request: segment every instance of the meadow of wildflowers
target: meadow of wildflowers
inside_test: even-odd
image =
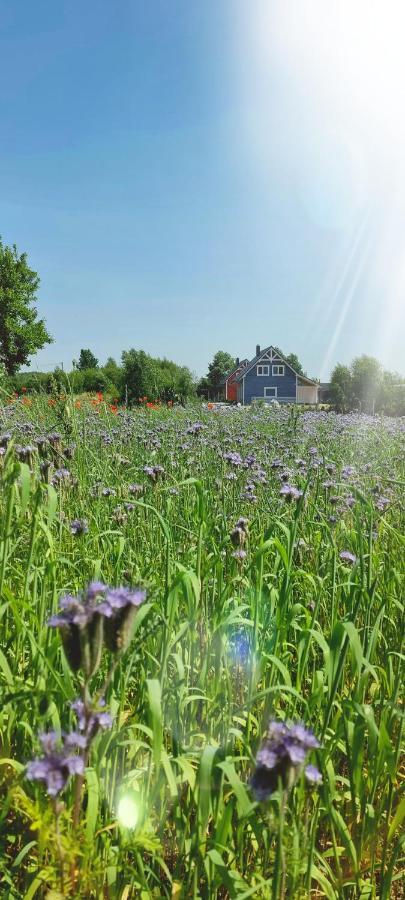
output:
[[[282,408],[205,410],[144,407],[132,411],[94,401],[37,397],[29,405],[16,398],[0,407],[0,896],[6,898],[143,898],[390,898],[403,896],[405,798],[401,792],[401,741],[403,722],[404,420]]]

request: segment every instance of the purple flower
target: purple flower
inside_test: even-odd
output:
[[[61,485],[63,483],[69,482],[71,477],[70,471],[66,468],[61,467],[55,470],[52,480],[52,484],[55,486]]]
[[[316,767],[312,765],[305,766],[305,775],[310,784],[318,784],[322,783],[322,775]]]
[[[86,593],[86,598],[89,602],[94,599],[101,594],[104,594],[107,589],[107,585],[100,581],[94,581],[89,583]]]
[[[280,781],[286,791],[291,788],[299,776],[308,753],[312,750],[321,747],[313,732],[300,723],[290,724],[274,721],[270,722],[267,734],[258,752],[256,760],[256,768],[252,780],[252,787],[257,800],[264,802],[277,788]],[[320,778],[319,771],[309,765],[308,779],[316,783]]]
[[[128,485],[128,489],[129,493],[136,495],[136,494],[141,493],[143,492],[144,488],[144,486],[140,484],[133,483]]]
[[[237,560],[241,561],[246,558],[247,554],[247,552],[241,548],[239,548],[232,553],[233,558],[237,559]]]
[[[126,587],[110,588],[105,595],[104,600],[98,607],[98,611],[107,618],[113,617],[116,611],[129,606],[138,607],[143,603],[146,597],[146,591],[138,589],[134,590]]]
[[[87,705],[80,698],[71,704],[71,707],[76,714],[78,721],[79,732],[73,732],[75,742],[79,739],[81,747],[84,738],[84,746],[87,747],[92,739],[99,730],[104,730],[112,727],[112,717],[107,711],[94,709],[94,707]]]
[[[339,556],[342,561],[353,565],[357,562],[357,558],[354,554],[347,550],[346,550],[339,552]]]
[[[45,754],[42,758],[37,758],[28,763],[26,770],[26,777],[30,780],[44,782],[48,795],[55,797],[65,788],[69,780],[70,776],[84,773],[84,760],[79,756],[72,755],[70,751],[72,746],[66,738],[59,751],[57,745],[61,743],[54,732],[40,735],[40,741]]]
[[[342,468],[342,478],[346,480],[351,476],[355,474],[355,467],[349,465]]]
[[[88,523],[87,519],[75,519],[70,522],[70,528],[71,534],[76,536],[78,535],[87,534],[89,530]]]
[[[282,487],[280,491],[280,496],[284,497],[287,502],[297,501],[303,496],[303,492],[292,485],[285,483]]]
[[[152,482],[156,482],[159,476],[164,476],[165,472],[164,468],[160,465],[149,466],[147,465],[142,469],[148,476]]]
[[[59,736],[56,732],[52,731],[51,732],[43,733],[39,734],[38,737],[43,750],[48,756],[56,750],[59,740]]]
[[[230,451],[223,454],[223,459],[230,463],[233,466],[237,468],[242,466],[243,460],[240,454],[234,451]]]
[[[48,619],[48,626],[59,628],[66,657],[73,672],[82,668],[87,678],[91,677],[100,665],[102,650],[104,645],[113,652],[126,650],[132,636],[132,627],[137,609],[145,600],[146,592],[140,589],[133,589],[125,587],[109,588],[101,582],[90,582],[87,589],[78,597],[66,595],[59,600],[60,612]]]

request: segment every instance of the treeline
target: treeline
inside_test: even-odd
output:
[[[153,357],[141,350],[131,349],[123,352],[120,365],[111,356],[105,364],[100,366],[91,351],[82,351],[78,362],[74,362],[72,369],[68,372],[58,367],[53,372],[47,373],[21,372],[7,378],[5,385],[9,391],[52,394],[69,391],[76,395],[89,392],[102,392],[119,401],[134,404],[145,398],[153,402],[160,401],[184,402],[193,398],[196,394],[196,379],[187,367],[178,365],[171,360]],[[93,363],[90,367],[86,366],[89,361]]]
[[[380,363],[373,357],[364,355],[357,358],[348,366],[338,364],[332,372],[330,390],[330,400],[336,410],[340,412],[347,412],[355,410],[372,414],[382,412],[388,415],[405,415],[405,379],[397,373],[384,370]]]

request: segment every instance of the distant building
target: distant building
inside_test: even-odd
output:
[[[219,398],[218,399],[227,401],[236,402],[237,400],[237,377],[249,363],[249,359],[245,359],[241,361],[237,357],[234,369],[227,374],[220,386]]]
[[[320,403],[331,403],[331,383],[327,383],[321,382],[319,385],[319,390],[318,394]]]
[[[256,354],[250,362],[244,361],[232,372],[228,374],[224,384],[225,399],[235,399],[243,405],[247,405],[256,400],[268,402],[276,400],[280,403],[296,403],[317,404],[319,400],[319,383],[296,372],[292,367],[273,346],[266,347],[263,351],[257,344]],[[234,394],[234,383],[236,387],[236,398]],[[232,396],[228,396],[230,387]],[[229,379],[230,385],[226,386]]]

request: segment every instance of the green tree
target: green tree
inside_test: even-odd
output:
[[[15,245],[11,248],[4,245],[0,238],[0,362],[9,376],[15,374],[22,365],[30,365],[29,358],[46,344],[51,343],[52,339],[45,327],[44,320],[37,318],[37,292],[40,282],[39,274],[28,266],[26,253],[19,254]]]
[[[209,364],[206,379],[209,392],[214,395],[218,392],[220,385],[227,373],[233,369],[235,365],[235,358],[227,352],[221,350],[216,352],[211,363]]]
[[[396,372],[384,371],[382,380],[379,389],[376,404],[376,409],[383,412],[388,415],[396,415],[405,416],[405,379]]]
[[[123,371],[123,392],[127,391],[129,400],[135,403],[139,398],[146,397],[152,401],[159,399],[159,374],[157,362],[149,355],[141,350],[136,350],[132,348],[128,351],[124,351],[122,355]]]
[[[295,353],[291,353],[287,355],[283,353],[281,349],[277,347],[273,348],[278,352],[281,357],[300,375],[307,376],[298,357]]]
[[[98,367],[98,359],[94,355],[90,349],[81,349],[78,362],[76,367],[80,370],[90,369],[94,369]]]
[[[342,412],[348,411],[352,408],[353,400],[353,391],[352,374],[350,368],[344,365],[338,364],[334,369],[331,376],[331,386],[330,388],[331,400],[337,411]]]
[[[355,404],[359,406],[362,411],[373,412],[378,396],[383,379],[383,371],[379,362],[374,358],[366,355],[362,355],[353,361],[351,367],[353,394]]]
[[[112,357],[109,357],[106,362],[102,369],[110,385],[115,387],[117,391],[117,397],[121,390],[123,375],[123,370]]]

